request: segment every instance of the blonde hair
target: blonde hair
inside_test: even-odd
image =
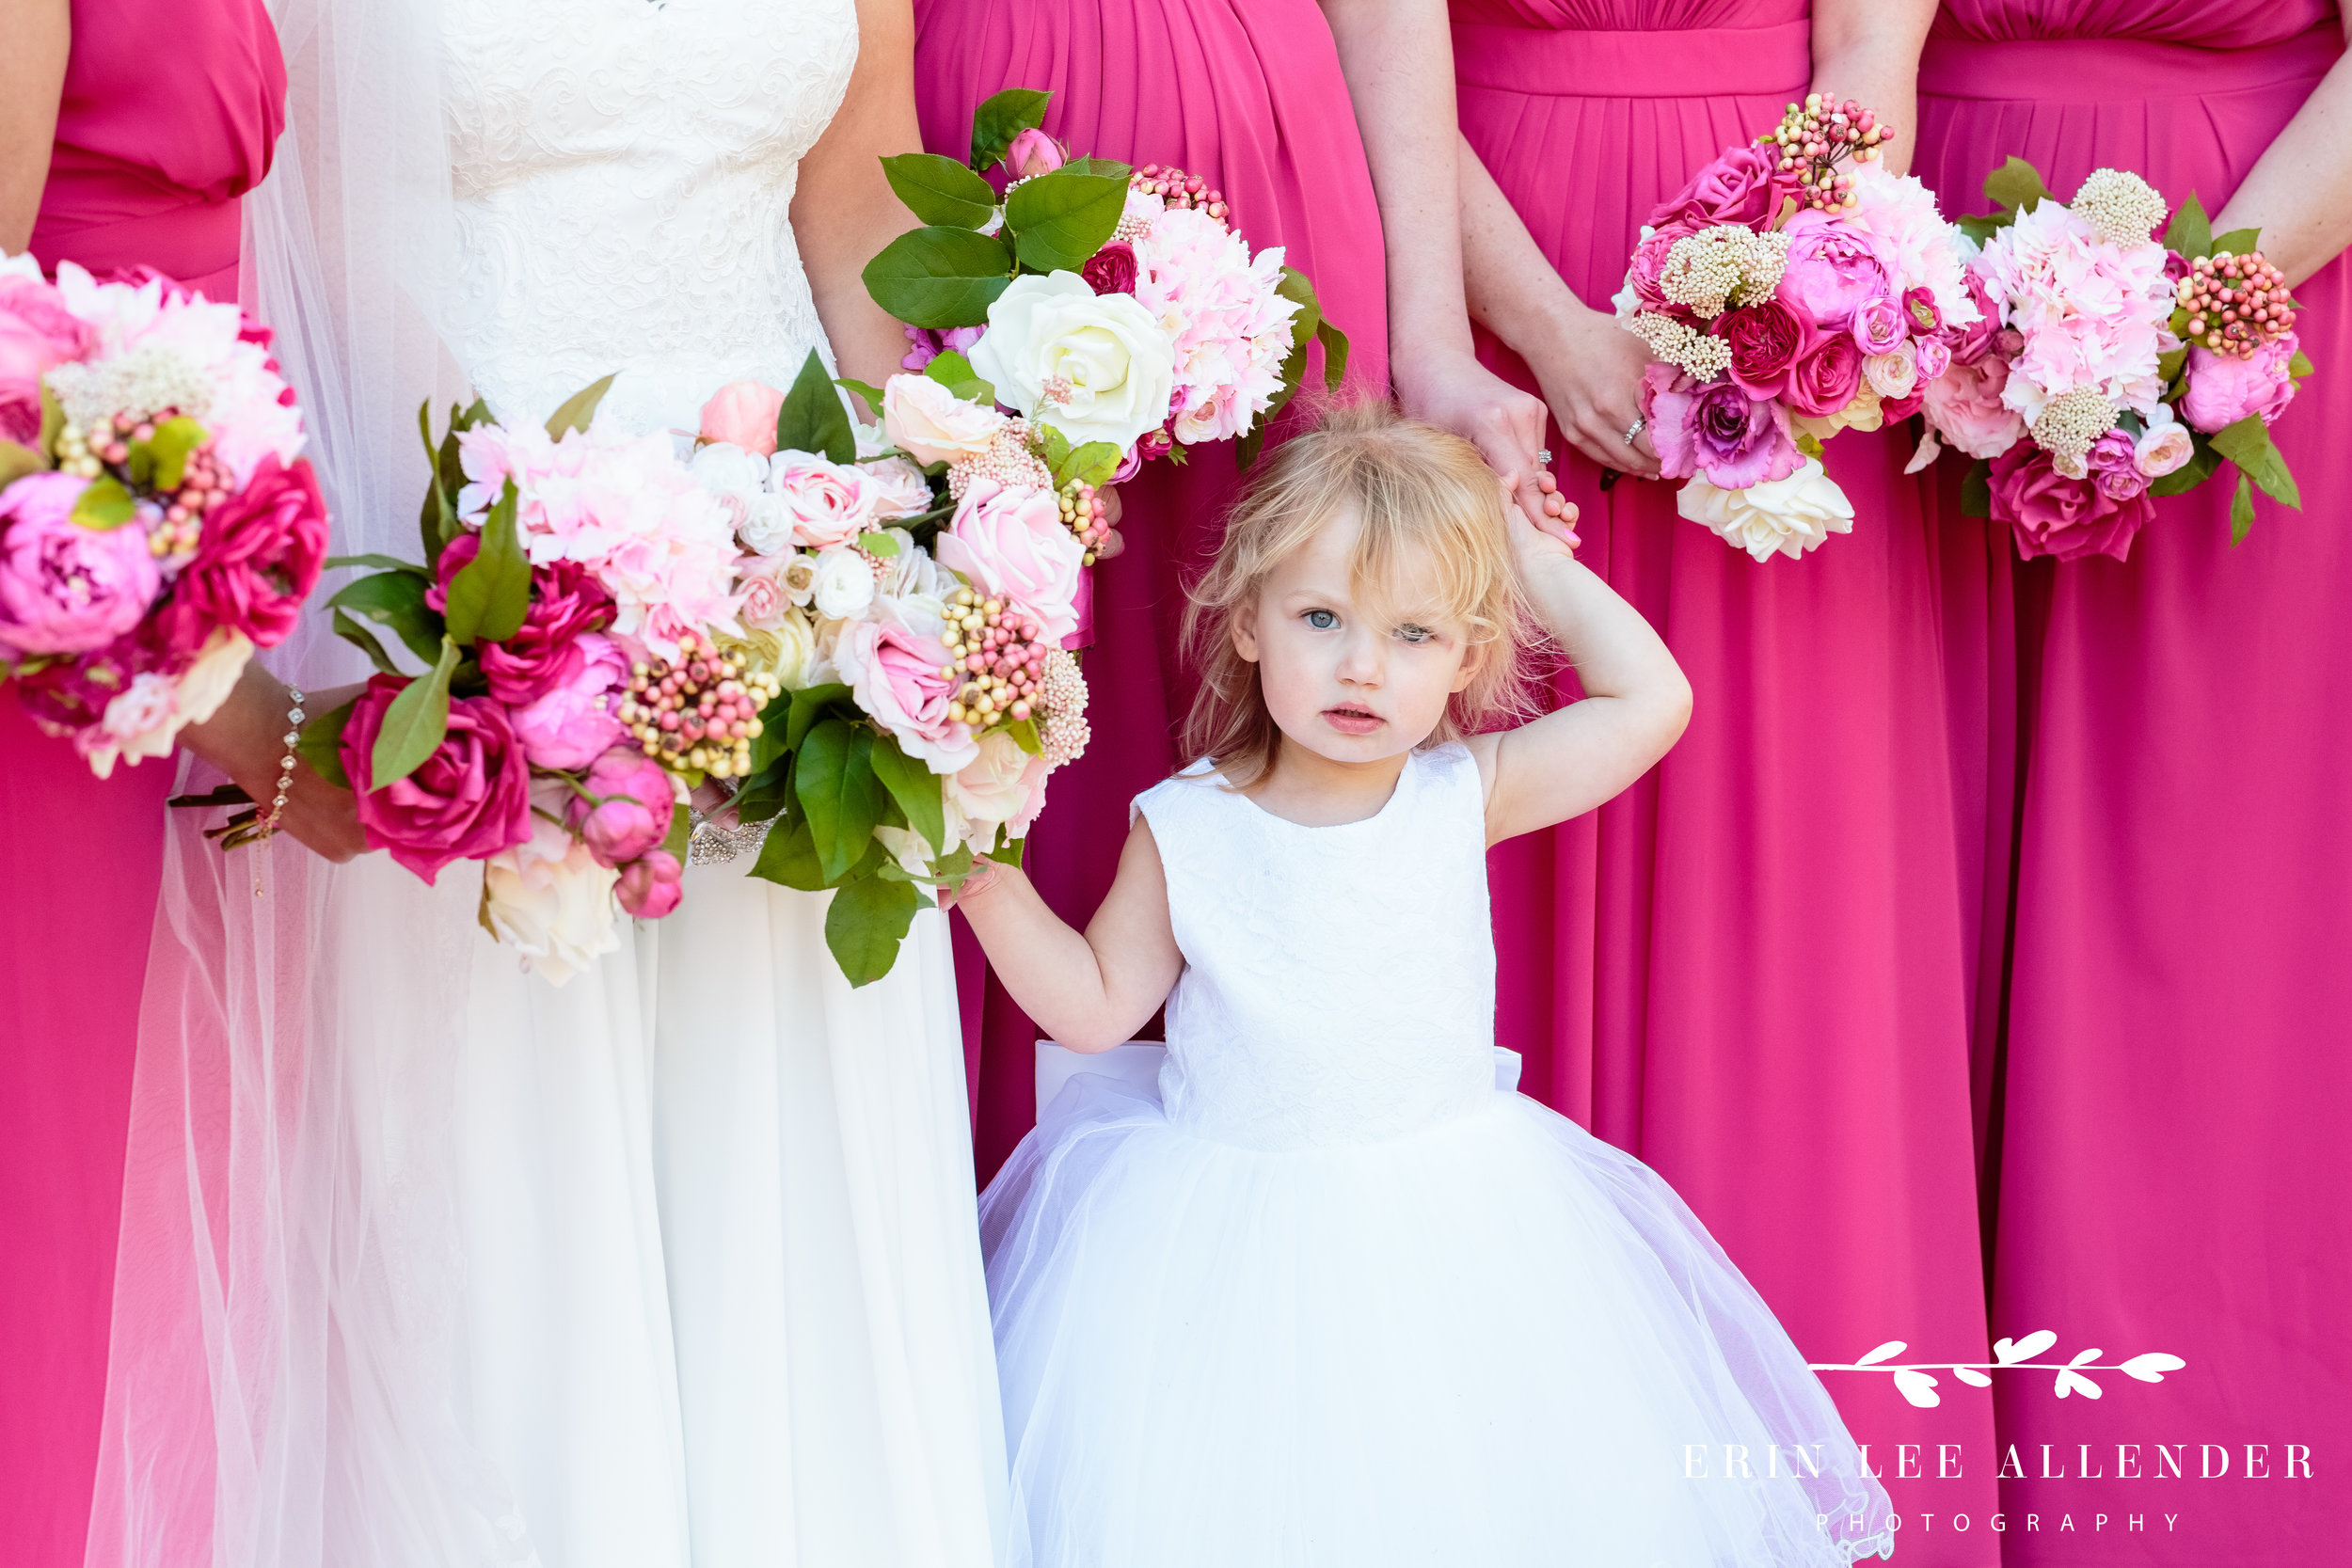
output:
[[[1403,417],[1390,403],[1369,401],[1328,405],[1311,426],[1263,458],[1230,517],[1215,562],[1188,592],[1183,640],[1202,678],[1182,733],[1185,757],[1209,757],[1229,784],[1245,788],[1263,777],[1273,762],[1279,734],[1263,699],[1257,664],[1241,657],[1232,639],[1234,615],[1257,596],[1267,578],[1343,511],[1352,507],[1359,527],[1350,564],[1353,587],[1374,607],[1461,623],[1486,656],[1424,745],[1441,744],[1531,711],[1530,684],[1520,651],[1537,640],[1517,570],[1499,479],[1469,441]]]

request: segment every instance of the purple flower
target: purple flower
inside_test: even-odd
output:
[[[1719,489],[1737,490],[1788,477],[1804,463],[1789,433],[1786,411],[1776,399],[1754,397],[1727,379],[1694,388],[1645,386],[1651,433],[1666,478],[1686,478],[1699,473]],[[1650,371],[1673,373],[1670,368],[1653,364]]]

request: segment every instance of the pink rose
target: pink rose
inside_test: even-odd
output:
[[[1001,163],[1009,180],[1028,179],[1054,172],[1063,166],[1066,157],[1060,146],[1041,130],[1031,127],[1021,132],[1012,139]]]
[[[1899,339],[1891,350],[1868,356],[1864,361],[1864,377],[1881,399],[1883,409],[1894,404],[1913,399],[1917,391],[1919,370],[1917,353],[1909,339]],[[1883,417],[1890,420],[1903,416],[1884,411]]]
[[[923,759],[933,772],[955,772],[971,760],[976,752],[966,725],[949,719],[947,708],[958,683],[943,672],[949,664],[945,643],[888,620],[863,620],[845,626],[835,645],[834,661],[860,706],[897,739],[906,754]]]
[[[884,387],[883,424],[891,441],[923,464],[955,461],[986,451],[1007,421],[995,409],[957,398],[946,386],[925,375],[903,374],[891,377]]]
[[[47,283],[27,277],[0,277],[0,438],[28,445],[38,440],[41,425],[40,385],[41,375],[56,365],[81,357],[92,346],[89,327],[69,312],[58,292]]]
[[[1889,354],[1910,335],[1904,309],[1882,296],[1865,302],[1854,311],[1849,331],[1867,356]]]
[[[162,589],[162,580],[144,529],[137,520],[105,531],[72,523],[72,513],[88,482],[55,471],[29,474],[0,491],[0,647],[20,656],[77,653],[102,648],[136,627]]]
[[[1992,459],[2024,439],[2027,429],[2021,416],[2003,402],[2001,394],[2010,374],[2007,363],[1995,356],[1987,355],[1972,362],[1954,361],[1946,374],[1926,384],[1924,408],[1928,420],[1947,443],[1972,458]]]
[[[1629,282],[1639,307],[1644,310],[1664,313],[1688,320],[1692,315],[1689,308],[1666,298],[1660,281],[1674,244],[1691,231],[1678,227],[1660,230],[1637,243],[1629,265]]]
[[[263,456],[246,487],[205,515],[197,554],[177,578],[167,622],[175,645],[198,646],[216,625],[242,631],[259,647],[275,646],[293,630],[324,563],[328,541],[327,520],[317,481],[307,460],[283,468],[274,453]]]
[[[702,408],[700,434],[702,440],[727,443],[765,456],[776,451],[776,427],[785,394],[755,380],[739,380],[721,388]]]
[[[2137,468],[2135,437],[2119,427],[2099,437],[2085,457],[2090,479],[2106,498],[2117,502],[2129,501],[2147,488],[2149,479]]]
[[[1778,397],[1786,388],[1789,369],[1812,345],[1815,336],[1798,313],[1775,298],[1757,305],[1731,309],[1718,319],[1715,333],[1725,340],[1730,349],[1729,373],[1733,381],[1754,397]]]
[[[1758,230],[1774,214],[1779,204],[1772,186],[1775,158],[1755,144],[1728,148],[1721,155],[1702,167],[1681,190],[1658,207],[1648,218],[1649,224],[1661,230],[1675,229],[1686,233],[1724,223]]]
[[[2153,514],[2153,501],[2143,493],[2120,501],[2089,480],[2071,480],[2056,472],[2049,454],[2030,442],[2020,442],[1994,459],[1990,485],[1992,517],[2010,525],[2022,558],[2049,555],[2064,562],[2101,553],[2121,561],[2126,559],[2132,537]]]
[[[2002,310],[1978,269],[1971,265],[1963,275],[1969,295],[1979,310],[1979,320],[1964,326],[1946,326],[1944,333],[1955,363],[1972,365],[1993,352],[1995,338],[2003,330]]]
[[[600,629],[612,621],[615,608],[607,591],[588,568],[576,561],[561,560],[532,569],[530,604],[523,626],[508,640],[478,644],[477,654],[491,695],[511,708],[525,707],[557,688],[579,678],[582,656],[578,644],[583,633]],[[448,587],[459,571],[479,555],[480,535],[465,531],[446,546],[437,564],[438,582],[424,594],[427,607],[446,612]]]
[[[596,632],[581,634],[572,646],[572,673],[547,686],[536,699],[510,712],[510,722],[529,762],[536,767],[570,771],[586,766],[628,736],[616,714],[630,676],[628,658],[615,641]]]
[[[1687,478],[1698,473],[1720,490],[1740,490],[1790,476],[1804,461],[1793,444],[1784,408],[1775,398],[1755,398],[1733,382],[1726,380],[1681,389],[1670,387],[1653,391],[1649,404],[1650,431],[1666,478]]]
[[[566,810],[567,823],[582,839],[600,864],[619,868],[659,848],[668,835],[675,813],[675,792],[669,773],[635,747],[617,744],[593,760],[582,786],[597,802],[575,796]]]
[[[1108,242],[1082,269],[1082,276],[1098,295],[1112,293],[1135,293],[1137,270],[1136,258],[1132,245],[1120,241]]]
[[[770,483],[791,524],[792,544],[819,549],[847,543],[873,527],[882,497],[867,483],[861,469],[805,455],[787,465],[779,463]]]
[[[1943,376],[1953,363],[1952,352],[1941,337],[1923,336],[1913,339],[1915,349],[1918,378],[1923,385]]]
[[[1794,214],[1784,229],[1789,239],[1787,266],[1776,293],[1821,330],[1841,330],[1850,325],[1858,309],[1871,300],[1888,295],[1891,286],[1886,265],[1870,236],[1820,212],[1807,209]]]
[[[1852,401],[1860,386],[1863,372],[1861,352],[1850,335],[1840,333],[1820,339],[1816,347],[1791,369],[1784,397],[1791,411],[1814,417],[1825,417],[1836,413]]]
[[[757,564],[746,567],[738,580],[741,600],[738,614],[742,624],[752,629],[771,629],[779,623],[791,603],[788,590],[776,578],[779,569],[788,564],[793,556],[755,558]]]
[[[1052,492],[1010,489],[993,479],[977,475],[967,485],[949,529],[937,537],[933,550],[939,562],[961,573],[990,594],[1014,601],[1037,618],[1050,641],[1058,642],[1076,629],[1075,603],[1085,550],[1062,521],[1056,498]]]
[[[444,866],[458,859],[484,859],[529,841],[532,835],[528,770],[502,707],[488,698],[453,698],[444,741],[416,770],[378,790],[372,787],[372,755],[388,708],[410,679],[379,673],[372,677],[353,708],[342,739],[342,761],[358,795],[356,812],[370,847],[387,849],[394,861],[432,883]]]
[[[682,868],[675,856],[664,850],[657,849],[624,865],[614,890],[617,902],[625,911],[639,919],[660,919],[675,910],[682,898]]]
[[[2247,359],[2194,344],[2187,349],[2187,390],[2180,404],[2180,414],[2190,426],[2207,433],[2217,433],[2250,415],[2260,414],[2265,425],[2275,422],[2296,395],[2296,388],[2288,370],[2298,342],[2295,334],[2289,333],[2260,346]]]

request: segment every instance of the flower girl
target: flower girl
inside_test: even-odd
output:
[[[1866,1473],[1831,1402],[1765,1306],[1679,1199],[1645,1166],[1495,1081],[1493,956],[1485,870],[1489,845],[1593,810],[1645,771],[1682,732],[1691,691],[1659,637],[1552,535],[1525,519],[1467,443],[1369,406],[1337,409],[1263,460],[1188,611],[1204,683],[1185,739],[1201,761],[1139,797],[1116,882],[1084,935],[1057,919],[1016,869],[968,881],[958,899],[1014,998],[1060,1042],[1084,1052],[1118,1044],[1166,1001],[1168,1051],[1154,1097],[1087,1073],[1073,1079],[981,1200],[1012,1476],[1016,1562],[1068,1568],[1361,1568],[1380,1564],[1633,1568],[1841,1563],[1893,1548],[1885,1494]],[[1516,727],[1531,620],[1540,620],[1575,665],[1586,699]]]

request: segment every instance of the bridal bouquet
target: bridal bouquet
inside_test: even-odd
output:
[[[1917,179],[1887,175],[1878,159],[1893,132],[1860,103],[1815,92],[1756,144],[1728,149],[1651,214],[1614,304],[1621,324],[1647,342],[1654,356],[1640,388],[1640,408],[1666,477],[1685,480],[1677,507],[1761,562],[1777,553],[1796,558],[1852,526],[1853,509],[1820,463],[1823,442],[1844,428],[1872,430],[1915,412],[1982,311],[1964,283],[1965,243]]]
[[[2153,498],[2184,492],[2210,478],[2225,457],[2236,466],[2233,542],[2251,528],[2253,489],[2299,507],[2298,490],[2268,432],[2312,367],[2296,346],[2295,303],[2249,229],[2216,237],[2193,195],[2174,216],[2161,242],[2152,236],[2166,217],[2163,198],[2136,174],[2103,167],[2086,179],[2070,204],[2054,199],[2032,166],[2014,157],[1985,182],[1997,213],[1963,221],[1983,246],[1968,264],[1970,287],[1988,319],[1956,354],[1951,374],[1929,390],[1921,464],[1933,457],[1939,438],[1978,460],[1968,483],[1969,509],[2010,525],[2021,556],[2126,558],[2132,538],[2153,514]]]
[[[49,284],[31,257],[0,255],[0,667],[38,725],[72,742],[100,779],[118,764],[169,754],[182,727],[209,719],[231,690],[251,653],[286,638],[323,566],[328,527],[318,486],[306,460],[301,415],[267,350],[268,337],[232,304],[214,303],[158,276],[103,283],[69,261]]]

